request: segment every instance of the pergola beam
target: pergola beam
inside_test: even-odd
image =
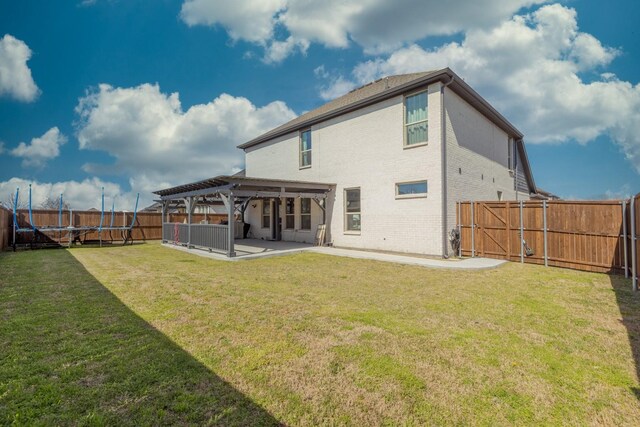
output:
[[[233,187],[232,184],[227,185],[202,189],[190,191],[169,195],[161,196],[161,200],[169,200],[184,199],[188,197],[207,196],[211,196],[217,194],[228,194]]]
[[[327,197],[326,193],[317,193],[295,192],[262,191],[258,190],[253,191],[249,190],[233,190],[232,192],[234,196],[238,197],[271,198],[295,198],[299,197],[303,198],[322,199]]]
[[[279,187],[287,189],[297,189],[330,190],[332,184],[315,183],[291,181],[279,180],[271,180],[249,179],[243,178],[235,181],[236,188],[251,187]]]

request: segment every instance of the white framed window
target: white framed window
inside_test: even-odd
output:
[[[285,229],[290,230],[295,228],[295,199],[293,198],[285,198]]]
[[[345,231],[350,232],[361,232],[361,193],[360,188],[350,188],[344,190],[345,227]]]
[[[396,198],[409,198],[426,197],[428,192],[428,184],[426,180],[420,181],[414,181],[410,182],[396,183]]]
[[[270,200],[262,200],[262,228],[270,228],[271,204]]]
[[[300,132],[300,146],[299,144],[300,151],[299,160],[300,168],[306,168],[311,167],[312,163],[312,148],[311,129]]]
[[[311,230],[311,198],[301,198],[300,221],[300,230]]]
[[[427,100],[427,90],[418,93],[406,96],[404,102],[404,145],[407,147],[426,143],[428,140],[428,126],[427,113],[428,109]]]

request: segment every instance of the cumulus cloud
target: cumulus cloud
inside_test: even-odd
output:
[[[57,127],[53,127],[39,137],[33,138],[29,144],[22,142],[10,152],[13,156],[23,158],[22,167],[42,167],[49,160],[59,156],[60,152],[60,146],[67,142],[67,138],[61,133]]]
[[[35,100],[39,94],[39,90],[32,77],[31,71],[27,65],[27,62],[31,57],[32,52],[26,43],[8,34],[6,34],[0,41],[0,96],[8,96],[20,101],[29,102]]]
[[[325,83],[320,86],[319,95],[324,100],[331,100],[350,91],[356,87],[357,83],[350,79],[346,78],[339,74],[327,71],[323,64],[322,65],[314,69],[314,75],[319,79]]]
[[[223,94],[209,103],[192,106],[186,111],[182,110],[178,93],[162,94],[158,85],[145,84],[129,88],[117,88],[103,84],[79,100],[76,110],[79,118],[76,124],[78,141],[81,149],[102,150],[115,159],[115,164],[87,164],[82,167],[88,173],[99,174],[106,170],[125,174],[130,177],[131,187],[141,192],[147,192],[182,183],[236,171],[243,167],[244,159],[243,153],[236,146],[294,117],[294,113],[283,102],[277,101],[258,108],[245,98]]]
[[[0,182],[0,200],[6,204],[10,196],[15,195],[16,187],[20,189],[19,201],[28,203],[29,185],[32,185],[32,204],[34,208],[38,207],[48,198],[56,200],[63,194],[63,199],[72,209],[83,210],[92,208],[101,209],[101,191],[104,186],[105,200],[105,210],[110,210],[114,199],[116,210],[125,210],[132,211],[135,205],[136,193],[124,192],[119,185],[111,182],[104,181],[98,178],[89,178],[82,181],[68,181],[51,183],[34,181],[15,177],[5,181]],[[151,203],[151,195],[141,195],[139,209]]]
[[[185,0],[182,6],[180,14],[181,19],[189,26],[202,25],[214,26],[219,25],[225,28],[233,40],[243,40],[262,43],[273,37],[273,30],[277,20],[275,15],[286,6],[286,0],[248,0],[232,2],[221,0]]]
[[[545,2],[547,0],[479,0],[472,2],[461,0],[452,0],[445,2],[437,0],[399,0],[391,2],[383,0],[365,0],[358,2],[349,2],[341,0],[312,1],[304,0],[240,0],[233,2],[221,0],[184,0],[180,15],[182,20],[190,26],[199,25],[222,26],[233,40],[243,40],[263,46],[266,50],[265,60],[273,62],[281,61],[297,49],[304,53],[310,42],[333,48],[345,48],[353,41],[370,53],[387,52],[428,36],[453,34],[472,28],[488,28],[509,17],[520,9]]]
[[[377,58],[358,64],[348,78],[353,85],[362,84],[383,76],[450,67],[484,96],[523,131],[529,143],[559,143],[571,140],[586,143],[602,135],[607,135],[615,141],[635,167],[640,171],[640,108],[640,85],[617,79],[612,73],[600,72],[619,54],[618,50],[604,46],[592,36],[578,30],[576,10],[557,4],[544,6],[529,14],[515,16],[491,29],[479,29],[468,31],[461,43],[448,43],[434,49],[425,49],[415,44],[398,50],[385,58]],[[334,85],[322,89],[321,94],[341,95],[350,85],[336,79]]]

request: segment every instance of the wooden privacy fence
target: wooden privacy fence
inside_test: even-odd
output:
[[[10,243],[10,239],[9,239],[11,232],[10,226],[11,222],[12,212],[4,208],[0,207],[0,252],[8,247]]]
[[[162,213],[147,212],[137,212],[136,221],[132,230],[132,240],[162,240]],[[99,226],[100,222],[101,211],[62,211],[61,227]],[[60,226],[59,210],[32,210],[32,216],[36,227]],[[192,223],[196,224],[206,220],[210,224],[217,224],[227,219],[227,214],[192,214]],[[133,219],[133,212],[114,212],[113,219],[113,226],[130,226]],[[3,226],[2,219],[4,215],[0,211],[0,237],[7,232],[7,245],[12,244],[12,229],[13,217],[12,212],[9,212],[7,223]],[[122,234],[118,231],[103,230],[102,235],[103,240],[122,241]],[[30,227],[28,210],[18,210],[17,215],[19,225],[26,228]],[[45,232],[49,237],[58,242],[68,242],[68,233],[53,231]],[[166,215],[171,222],[184,222],[187,218],[187,213],[173,213]],[[16,243],[30,243],[33,233],[21,233],[16,236]],[[98,240],[100,236],[96,230],[83,235],[82,240]],[[108,227],[111,223],[111,212],[104,212],[103,226]]]
[[[457,209],[458,229],[460,233],[460,256],[479,256],[598,272],[623,273],[634,278],[634,289],[637,288],[640,241],[637,236],[640,229],[640,194],[630,200],[592,201],[563,201],[459,202]]]

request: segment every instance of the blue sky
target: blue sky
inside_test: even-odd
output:
[[[623,197],[640,191],[640,115],[638,3],[631,1],[592,1],[540,2],[525,0],[483,0],[475,2],[418,0],[346,2],[342,1],[308,2],[301,0],[165,0],[149,1],[126,0],[0,2],[0,201],[18,186],[34,185],[36,200],[63,192],[75,208],[98,206],[100,187],[125,210],[139,191],[145,204],[152,200],[151,190],[241,169],[243,153],[233,147],[352,88],[382,76],[450,66],[523,131],[537,185],[564,197],[579,198]]]

